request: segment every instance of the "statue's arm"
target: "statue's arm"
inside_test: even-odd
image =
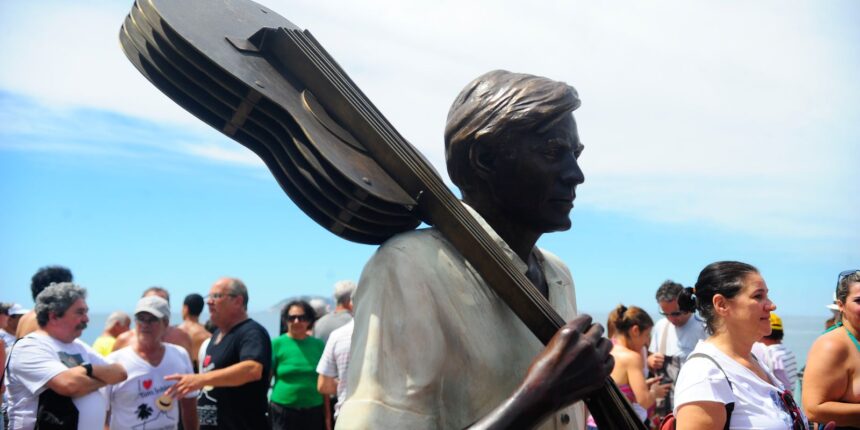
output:
[[[471,429],[498,429],[533,428],[558,409],[582,399],[588,394],[601,387],[612,369],[614,361],[609,352],[613,346],[608,340],[602,337],[603,328],[596,324],[591,324],[591,318],[585,314],[573,319],[559,330],[548,345],[533,361],[523,381],[508,399],[484,417],[469,427]]]

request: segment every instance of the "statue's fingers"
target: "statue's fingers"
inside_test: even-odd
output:
[[[582,314],[577,316],[568,323],[568,326],[572,326],[575,330],[581,333],[585,333],[589,328],[592,324],[592,319],[590,315],[586,314]]]
[[[585,333],[586,337],[591,340],[595,344],[597,344],[599,340],[603,338],[604,329],[600,324],[594,323],[588,329]]]

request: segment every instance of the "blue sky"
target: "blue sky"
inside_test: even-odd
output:
[[[654,310],[653,291],[667,277],[691,286],[703,266],[719,259],[737,259],[759,266],[783,315],[825,315],[837,272],[860,266],[860,184],[856,174],[860,151],[860,31],[855,24],[860,8],[856,2],[635,2],[607,5],[581,1],[537,3],[525,11],[520,2],[348,2],[270,1],[263,2],[300,26],[311,30],[403,135],[444,172],[441,135],[448,106],[464,84],[481,73],[498,68],[547,76],[576,86],[584,102],[576,116],[586,149],[580,161],[587,179],[578,191],[572,231],[544,236],[539,244],[561,256],[572,267],[581,309],[603,313],[621,301]],[[29,278],[42,264],[66,264],[90,293],[89,304],[95,311],[130,310],[139,292],[149,285],[163,285],[179,298],[190,292],[204,293],[220,275],[238,276],[250,286],[252,309],[263,309],[285,297],[300,294],[329,295],[334,280],[357,277],[375,247],[342,241],[315,224],[288,199],[256,156],[181,110],[140,75],[120,51],[116,35],[131,2],[0,2],[0,43],[4,48],[0,79],[0,298],[31,306]]]

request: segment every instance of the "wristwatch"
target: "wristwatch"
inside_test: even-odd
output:
[[[90,362],[85,362],[80,365],[80,366],[84,367],[87,376],[89,377],[93,377],[93,366]]]

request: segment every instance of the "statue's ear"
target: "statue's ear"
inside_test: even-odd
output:
[[[496,146],[479,139],[470,146],[469,155],[470,166],[477,176],[482,179],[487,177],[494,169],[497,150]]]

